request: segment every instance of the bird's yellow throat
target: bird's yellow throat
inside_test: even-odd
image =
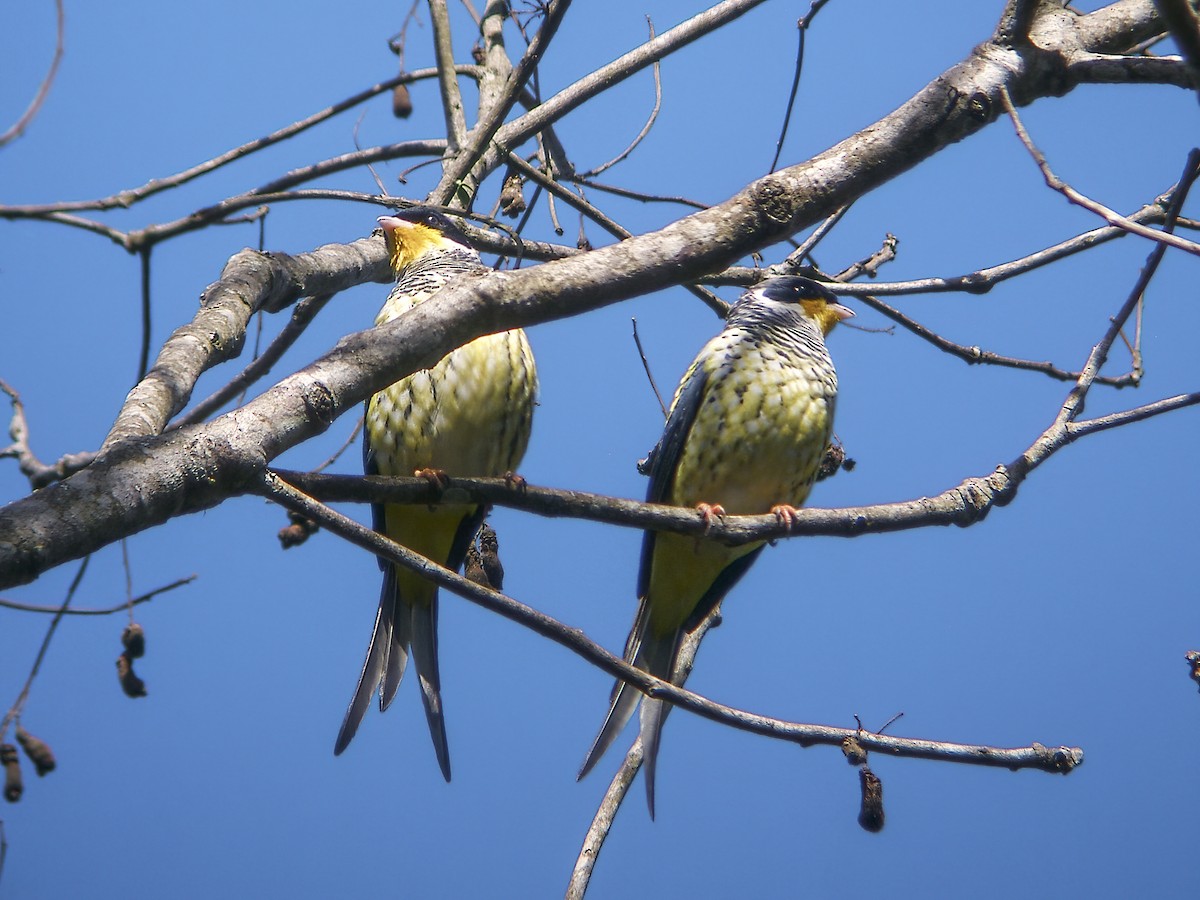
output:
[[[396,219],[383,226],[389,254],[389,258],[393,273],[398,273],[415,260],[431,250],[444,247],[448,242],[439,231],[421,224]]]

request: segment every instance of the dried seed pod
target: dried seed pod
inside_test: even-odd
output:
[[[29,733],[18,725],[16,729],[16,740],[35,767],[36,774],[40,777],[56,769],[56,760],[52,751],[45,742]]]
[[[858,822],[863,829],[869,832],[878,833],[884,826],[884,812],[882,794],[882,781],[864,764],[859,770],[861,793],[861,803]]]
[[[499,199],[501,213],[510,218],[515,218],[525,211],[527,205],[522,193],[523,179],[520,174],[510,169],[505,177]]]
[[[1200,685],[1200,651],[1191,650],[1186,653],[1185,657],[1191,669],[1190,677]]]
[[[827,447],[817,473],[816,480],[820,481],[835,475],[847,460],[844,448],[840,443],[835,441]],[[848,469],[852,469],[855,463],[851,460]]]
[[[131,659],[143,657],[145,650],[145,635],[143,627],[137,623],[130,623],[123,631],[121,639],[126,655]]]
[[[413,105],[407,84],[399,84],[394,87],[392,97],[392,108],[394,116],[401,119],[407,119],[413,111]]]
[[[116,663],[118,675],[121,687],[125,694],[132,698],[137,698],[147,696],[144,682],[135,673],[132,666],[132,660],[123,653],[118,659]]]
[[[480,552],[476,545],[472,543],[467,550],[463,575],[466,579],[485,587],[491,587],[486,572],[484,571],[482,559]]]
[[[482,566],[490,586],[495,590],[499,591],[503,589],[504,571],[503,566],[498,555],[498,538],[496,532],[486,523],[481,526],[479,534],[479,543]]]
[[[23,782],[19,764],[19,759],[16,747],[11,744],[0,744],[0,765],[4,765],[5,773],[5,780],[4,797],[9,802],[17,802],[23,794]]]
[[[315,521],[297,513],[288,511],[288,519],[291,524],[279,531],[277,536],[282,546],[285,550],[303,543],[314,533],[319,530],[319,524]]]

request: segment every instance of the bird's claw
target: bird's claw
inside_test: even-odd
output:
[[[703,531],[707,534],[715,520],[724,517],[726,513],[722,505],[716,504],[701,503],[697,505],[698,513],[703,523]]]
[[[784,528],[790,532],[799,514],[799,510],[797,508],[787,504],[778,504],[772,507],[770,511]]]
[[[414,477],[425,480],[440,491],[445,489],[449,484],[450,480],[448,475],[444,470],[433,468],[422,468],[414,471]]]

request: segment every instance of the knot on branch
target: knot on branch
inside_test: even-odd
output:
[[[319,423],[322,430],[331,425],[336,417],[337,407],[334,396],[327,385],[319,381],[311,381],[302,388],[302,398],[310,422]]]
[[[789,228],[794,210],[788,189],[768,176],[753,184],[750,190],[751,199],[760,218],[765,220],[768,233],[772,236]]]
[[[981,521],[994,506],[1003,506],[1012,500],[1016,491],[1016,484],[1009,476],[1006,468],[1000,465],[992,474],[984,478],[975,477],[967,479],[951,492],[957,497],[957,508],[953,520],[957,526],[966,527]]]
[[[1039,761],[1041,768],[1046,771],[1067,774],[1077,767],[1082,764],[1084,756],[1082,748],[1061,746],[1049,748],[1035,741],[1031,746]]]

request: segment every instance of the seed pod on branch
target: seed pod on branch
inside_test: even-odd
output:
[[[122,689],[129,698],[137,698],[147,696],[144,681],[135,674],[132,665],[132,660],[124,653],[118,657],[116,664],[119,680]]]
[[[137,623],[130,623],[123,631],[121,639],[126,654],[132,659],[141,658],[145,652],[145,636],[143,627]]]
[[[499,199],[501,213],[510,218],[517,218],[528,207],[522,193],[523,179],[521,175],[510,168],[505,177]]]
[[[4,797],[9,802],[17,802],[23,794],[23,782],[19,764],[19,760],[16,747],[11,744],[0,744],[0,765],[4,765],[5,773],[5,780]]]
[[[21,726],[16,727],[16,740],[35,767],[36,774],[40,777],[56,769],[56,759],[50,747],[43,741],[27,732]]]
[[[882,796],[882,781],[864,764],[859,770],[861,793],[861,803],[858,822],[863,829],[869,832],[878,833],[884,826],[884,812]]]
[[[406,84],[399,84],[394,87],[392,97],[392,107],[393,115],[397,118],[406,119],[413,113],[413,105],[409,89]]]

